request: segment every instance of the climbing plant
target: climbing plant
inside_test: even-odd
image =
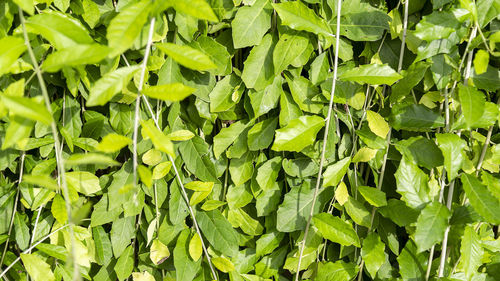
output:
[[[498,280],[500,273],[500,137],[499,130],[500,48],[500,0],[348,0],[4,0],[0,2],[0,277],[6,280],[133,280],[138,281],[171,280],[291,281],[306,280]]]

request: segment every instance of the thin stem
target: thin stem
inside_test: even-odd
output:
[[[74,249],[75,244],[74,239],[73,225],[71,211],[71,205],[69,201],[69,193],[65,177],[64,159],[62,156],[62,150],[60,144],[57,127],[55,120],[52,120],[51,125],[52,134],[54,139],[54,144],[57,168],[62,188],[65,201],[65,205],[70,226],[69,230],[71,242],[71,254],[73,265],[73,280],[79,279],[78,270],[78,265],[76,262],[76,253]],[[38,64],[29,40],[25,25],[25,21],[22,9],[18,6],[18,13],[22,25],[23,33],[28,52],[38,79],[46,107],[51,116],[53,117],[50,99],[48,93],[40,68]]]
[[[311,222],[312,217],[314,213],[314,209],[320,186],[322,172],[325,159],[326,146],[327,144],[329,128],[332,115],[333,104],[333,100],[335,93],[336,82],[337,78],[338,66],[338,59],[340,39],[340,28],[341,8],[342,2],[341,0],[337,0],[337,20],[335,53],[334,62],[333,76],[332,87],[329,104],[325,127],[325,131],[323,139],[320,162],[319,167],[315,189],[309,215],[306,226],[303,239],[300,246],[300,251],[295,278],[295,281],[299,280],[300,269],[306,242]]]
[[[140,115],[140,99],[142,95],[141,91],[143,87],[145,76],[148,58],[149,58],[150,49],[152,44],[152,39],[154,31],[155,21],[155,17],[151,18],[150,26],[146,48],[143,61],[142,63],[141,70],[140,80],[138,88],[138,95],[136,99],[135,110],[134,124],[133,139],[133,177],[134,185],[137,184],[137,168],[138,164],[137,157],[138,159],[137,150],[137,143],[138,131]]]
[[[14,205],[10,223],[7,236],[8,235],[4,249],[0,260],[0,265],[3,265],[3,262],[6,254],[10,239],[10,237],[14,223],[14,219],[17,211],[17,207],[19,199],[19,185],[21,184],[23,175],[24,168],[25,152],[23,151],[21,155],[20,170],[20,174],[18,180],[18,187],[16,191],[16,198],[14,202]]]

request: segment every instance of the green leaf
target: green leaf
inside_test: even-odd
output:
[[[128,246],[119,257],[114,268],[114,270],[118,278],[118,280],[124,280],[128,278],[132,273],[134,266],[134,250],[133,246]]]
[[[122,256],[125,249],[130,243],[131,239],[135,236],[135,216],[129,216],[131,217],[119,218],[113,221],[111,230],[110,235],[113,252],[115,258]]]
[[[409,207],[417,209],[421,208],[423,205],[431,200],[430,195],[428,184],[429,180],[427,174],[420,170],[416,164],[410,161],[403,157],[397,170],[395,174],[397,185],[397,192],[401,194],[403,199]]]
[[[17,5],[23,10],[29,14],[32,15],[34,14],[34,1],[32,0],[13,0],[13,2]]]
[[[104,105],[112,99],[115,95],[123,90],[129,82],[133,76],[141,67],[137,65],[135,66],[125,67],[119,68],[111,72],[109,72],[104,75],[98,80],[95,83],[90,89],[89,96],[87,100],[87,106],[93,106]]]
[[[168,154],[175,158],[174,148],[173,144],[167,136],[155,126],[153,120],[149,118],[149,120],[141,122],[143,136],[147,136],[152,142],[156,149]]]
[[[53,11],[46,11],[43,13],[37,14],[31,17],[26,20],[26,28],[28,32],[39,34],[45,38],[57,49],[62,49],[80,44],[93,44],[94,40],[90,36],[84,25],[76,19],[64,13]]]
[[[430,63],[422,61],[411,64],[407,70],[403,70],[401,73],[404,77],[395,84],[392,88],[392,92],[390,96],[390,102],[394,103],[401,100],[410,94],[410,91],[423,79],[425,74],[427,70],[430,66]]]
[[[210,69],[210,73],[216,75],[229,75],[232,71],[232,65],[231,56],[228,51],[228,47],[215,40],[214,38],[206,36],[201,36],[196,39],[198,40],[190,42],[190,46],[194,47],[205,53],[217,66],[217,69],[211,70]]]
[[[339,260],[334,263],[333,262],[319,263],[318,271],[317,274],[316,281],[334,281],[351,280],[355,278],[359,270],[357,265],[353,263],[347,263],[343,261]]]
[[[276,230],[283,232],[291,232],[305,229],[306,223],[311,211],[311,206],[314,195],[314,189],[308,187],[305,183],[300,186],[294,187],[286,194],[282,204],[279,207],[277,213],[277,221]],[[313,213],[318,213],[322,210],[324,206],[331,198],[333,194],[333,188],[322,188],[319,192]]]
[[[147,96],[157,99],[165,101],[170,101],[172,102],[181,101],[192,94],[196,89],[192,88],[193,87],[186,86],[181,83],[171,83],[173,84],[168,84],[148,87],[143,90],[142,93]]]
[[[500,224],[500,219],[498,215],[500,212],[500,201],[493,195],[490,192],[477,178],[471,175],[466,174],[462,174],[461,180],[465,193],[469,199],[471,204],[475,211],[483,217],[487,222],[495,224]]]
[[[198,178],[203,181],[219,183],[214,164],[208,155],[209,149],[207,144],[200,137],[196,136],[188,141],[183,142],[179,144],[179,151],[188,171],[192,173]]]
[[[21,215],[19,214],[21,213],[16,213],[14,217],[14,222],[15,237],[15,241],[21,250],[23,250],[27,249],[30,245],[30,231],[24,219],[27,216]]]
[[[351,161],[350,157],[347,157],[329,166],[328,166],[323,174],[324,179],[323,184],[323,186],[334,186],[338,185],[346,173],[351,162]]]
[[[356,153],[352,159],[353,164],[354,163],[363,162],[367,162],[374,158],[377,152],[377,150],[366,147],[361,147]]]
[[[197,212],[196,215],[199,225],[203,234],[213,248],[228,256],[236,256],[238,249],[238,239],[237,232],[233,229],[231,225],[218,209],[206,212]]]
[[[115,152],[120,150],[124,147],[132,143],[132,140],[129,138],[118,134],[112,133],[103,137],[103,138],[100,143],[96,146],[96,149],[103,152],[110,153]]]
[[[281,129],[276,130],[275,140],[271,149],[277,151],[292,151],[299,152],[308,146],[313,144],[316,138],[316,135],[323,126],[325,122],[324,119],[318,116],[302,116],[289,122],[287,126]]]
[[[11,67],[21,54],[26,50],[26,46],[23,39],[19,37],[6,36],[0,39],[0,76],[8,72]]]
[[[330,40],[333,40],[329,37],[333,36],[329,26],[326,21],[318,16],[315,12],[300,1],[289,1],[291,2],[277,3],[272,3],[273,7],[276,11],[282,21],[282,24],[290,27],[296,30],[301,30],[311,32],[320,35],[320,34],[326,37]]]
[[[108,45],[111,50],[110,56],[113,57],[119,55],[131,47],[136,39],[142,31],[142,27],[146,23],[151,6],[149,1],[141,1],[131,5],[120,11],[111,21],[107,29],[106,37],[108,41]]]
[[[484,252],[481,242],[481,240],[479,236],[471,225],[466,225],[461,241],[461,245],[460,250],[462,267],[465,273],[466,279],[469,280],[476,274],[479,267],[482,263]]]
[[[153,183],[152,179],[152,175],[151,170],[146,167],[142,165],[138,165],[137,170],[139,177],[142,183],[144,183],[150,189]]]
[[[385,139],[390,129],[388,124],[381,115],[377,113],[370,110],[366,111],[366,116],[370,130],[378,136],[383,138]]]
[[[379,64],[368,64],[353,68],[348,70],[339,75],[339,79],[347,81],[353,81],[359,84],[366,84],[379,85],[384,84],[391,85],[402,78],[404,77],[396,72],[396,71],[386,64],[381,65]]]
[[[346,222],[339,218],[327,213],[321,213],[314,215],[313,220],[314,225],[318,228],[323,237],[335,243],[340,244],[344,246],[348,246],[353,245],[357,247],[361,247],[359,239],[354,229],[350,223]]]
[[[236,186],[240,186],[246,182],[251,179],[254,169],[253,161],[253,157],[254,157],[252,153],[245,153],[242,157],[238,158],[234,158],[230,160],[229,168],[229,172],[231,176],[231,179]]]
[[[383,216],[390,219],[399,226],[403,227],[409,225],[414,222],[416,222],[419,214],[419,212],[407,206],[403,201],[395,199],[389,199],[386,206],[380,208],[379,211]]]
[[[352,197],[349,197],[347,202],[344,204],[345,210],[347,213],[355,223],[362,226],[369,227],[371,226],[371,217],[370,212],[364,205],[364,204],[358,201]]]
[[[30,174],[32,175],[28,174],[23,176],[23,181],[27,183],[36,185],[50,189],[55,191],[59,190],[59,187],[56,181],[50,176],[46,174],[35,174],[37,175]]]
[[[488,66],[486,72],[481,74],[478,74],[474,71],[471,76],[473,82],[475,86],[479,89],[490,91],[495,91],[500,88],[500,70],[497,68],[493,68],[495,67]]]
[[[276,43],[273,36],[270,34],[266,34],[262,39],[259,45],[255,46],[251,51],[244,63],[243,71],[241,77],[247,87],[260,91],[264,89],[274,81],[273,55],[274,47]]]
[[[96,252],[96,259],[97,257],[99,263],[104,264],[108,262],[113,256],[112,249],[112,245],[109,237],[102,226],[92,227],[93,239],[95,244]]]
[[[181,281],[186,281],[193,280],[200,268],[201,260],[194,261],[190,258],[188,249],[189,245],[189,234],[190,232],[187,228],[180,233],[177,240],[173,253],[176,280]]]
[[[1,95],[1,100],[4,105],[8,108],[10,112],[16,115],[35,121],[39,121],[49,126],[52,123],[53,119],[51,115],[44,105],[38,100],[33,98],[19,97],[13,96]]]
[[[395,146],[401,153],[405,157],[409,160],[413,161],[418,165],[426,168],[430,170],[436,167],[442,166],[444,161],[442,154],[435,142],[428,139],[422,136],[418,136],[399,141]]]
[[[444,157],[444,166],[447,172],[449,182],[450,181],[456,178],[458,174],[458,172],[462,167],[464,159],[464,150],[467,146],[467,143],[456,134],[447,133],[445,134],[436,134],[436,140],[438,145],[441,150]]]
[[[238,137],[246,128],[249,124],[242,121],[238,121],[225,128],[222,128],[218,134],[214,138],[214,144],[213,146],[214,156],[218,159],[223,152],[227,150],[227,149]]]
[[[450,212],[445,206],[440,203],[436,202],[430,202],[421,212],[417,220],[416,229],[414,236],[415,242],[417,246],[418,252],[421,252],[430,249],[434,245],[442,241],[445,231],[448,226],[448,221],[451,216]]]
[[[90,195],[95,193],[101,191],[101,188],[99,183],[99,179],[92,173],[84,171],[74,171],[65,173],[66,181],[68,185],[73,188],[77,191],[86,195]]]
[[[377,273],[386,260],[385,248],[385,244],[381,241],[379,236],[375,233],[371,232],[367,236],[363,241],[363,245],[361,251],[361,256],[365,262],[366,268],[372,277],[372,279],[376,277]]]
[[[398,264],[399,262],[400,273],[404,281],[405,280],[425,280],[425,275],[427,264],[428,258],[426,252],[418,253],[415,244],[409,239],[405,246],[397,258]]]
[[[444,119],[442,116],[423,105],[418,105],[412,104],[408,105],[396,106],[392,108],[392,114],[390,118],[390,123],[393,128],[397,130],[422,131],[430,131],[431,129],[440,127],[444,126]]]
[[[22,254],[21,252],[20,256],[23,263],[30,277],[35,281],[55,281],[56,279],[51,269],[49,264],[48,264],[38,256],[34,254]]]
[[[181,65],[191,69],[200,71],[204,71],[217,68],[217,67],[206,54],[198,50],[188,46],[184,45],[178,45],[171,43],[156,43],[155,46]]]
[[[217,22],[219,21],[212,8],[205,0],[188,0],[184,1],[168,0],[168,4],[174,7],[176,11],[198,18],[202,20],[208,20],[213,22]]]
[[[228,110],[232,107],[239,102],[245,88],[243,86],[240,78],[235,75],[229,75],[217,83],[216,85],[209,95],[210,99],[210,112],[222,112]]]
[[[288,68],[289,65],[294,63],[295,60],[303,53],[307,50],[310,44],[308,35],[304,32],[290,30],[282,35],[274,48],[273,53],[273,60],[274,74],[277,75],[281,73]]]
[[[170,252],[167,246],[165,245],[157,239],[154,239],[152,243],[150,251],[150,256],[151,262],[152,260],[155,265],[158,265],[162,263],[170,256]]]
[[[475,123],[482,117],[484,109],[485,102],[485,98],[484,94],[480,91],[472,87],[468,86],[464,86],[460,85],[459,88],[459,96],[463,115],[464,115],[467,126],[470,127]]]
[[[445,10],[443,11],[435,11],[429,15],[423,17],[423,19],[416,25],[415,36],[423,40],[430,41],[446,38],[448,37],[460,27],[460,23],[454,14],[450,11]]]
[[[278,175],[281,169],[281,165],[282,159],[280,156],[277,156],[267,161],[258,168],[257,172],[256,181],[261,189],[268,190],[272,189],[278,177]]]
[[[239,8],[231,24],[234,48],[240,48],[262,44],[261,43],[262,38],[267,31],[271,26],[271,20],[272,8],[268,0],[256,0],[250,8],[246,6]]]
[[[382,38],[384,31],[389,30],[389,23],[392,19],[383,11],[373,7],[367,2],[363,2],[359,0],[349,1],[350,2],[343,3],[341,11],[342,12],[341,25],[340,29],[342,35],[354,41],[375,41]],[[332,24],[331,28],[336,31],[336,24]]]
[[[267,148],[272,142],[274,136],[274,132],[278,123],[278,118],[270,118],[272,119],[267,119],[254,125],[248,132],[248,140],[247,138],[248,145],[249,150],[258,150]]]
[[[357,186],[358,190],[363,197],[367,201],[372,205],[376,207],[380,207],[385,206],[387,205],[386,196],[384,192],[375,188],[367,186]]]
[[[79,65],[90,64],[95,64],[101,61],[108,55],[109,51],[108,47],[97,44],[93,44],[89,45],[77,45],[61,49],[47,56],[42,66],[42,70],[49,72],[56,72],[67,66],[74,67]]]

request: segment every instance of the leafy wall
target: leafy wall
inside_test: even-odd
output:
[[[500,276],[500,179],[499,88],[500,0],[435,0],[431,1],[331,0],[274,1],[266,0],[1,0],[0,7],[0,226],[1,274],[5,280],[137,280],[232,280],[237,281],[284,280],[498,280]]]

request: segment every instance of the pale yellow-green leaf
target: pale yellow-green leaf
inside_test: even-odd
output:
[[[35,121],[39,121],[49,126],[53,120],[52,116],[43,103],[41,99],[34,98],[30,98],[14,96],[1,95],[1,100],[4,105],[8,109],[10,113]]]
[[[347,188],[344,182],[341,182],[338,186],[335,191],[335,199],[338,201],[340,205],[343,205],[348,201],[349,195]]]
[[[187,130],[179,130],[166,135],[173,141],[185,141],[190,139],[194,137],[195,136],[191,131]]]
[[[193,193],[190,199],[190,202],[189,202],[191,206],[194,206],[204,200],[211,192],[212,191],[197,191]]]
[[[64,200],[60,194],[56,194],[52,202],[51,208],[51,212],[54,218],[61,224],[67,223],[66,222],[68,218],[67,213],[67,211],[65,206],[65,202]]]
[[[486,51],[481,49],[476,52],[473,62],[476,74],[479,75],[483,73],[487,70],[489,62],[489,53]]]
[[[362,147],[354,156],[352,160],[353,163],[362,162],[367,162],[374,158],[376,156],[377,150],[366,147]]]
[[[152,243],[150,251],[150,256],[151,262],[152,260],[155,265],[158,265],[162,263],[170,256],[170,252],[167,246],[165,245],[157,239],[152,242]]]
[[[153,86],[146,88],[142,91],[143,94],[150,97],[161,100],[174,102],[176,101],[180,101],[184,99],[193,93],[197,89],[191,88],[193,87],[186,86],[181,83],[173,83],[171,84],[167,84],[163,85]]]
[[[212,259],[212,261],[214,266],[221,271],[227,273],[235,270],[234,264],[231,261],[224,257],[216,257]]]
[[[137,170],[141,181],[148,187],[151,187],[152,185],[152,174],[150,170],[146,167],[142,165],[139,165]]]
[[[370,130],[377,135],[385,139],[390,129],[388,124],[381,115],[377,113],[370,110],[368,110],[367,113],[367,119]]]
[[[92,173],[84,171],[74,171],[72,172],[68,172],[65,174],[66,178],[66,181],[69,186],[73,188],[77,191],[86,195],[90,195],[100,191],[101,189],[98,178]]]
[[[98,80],[94,84],[90,89],[89,94],[87,101],[87,106],[93,106],[104,105],[112,99],[115,95],[123,90],[132,78],[135,73],[140,69],[140,66],[136,65],[128,67],[122,67],[115,70],[111,72],[105,74]]]
[[[110,153],[118,151],[132,142],[133,141],[129,138],[115,133],[111,133],[107,135],[106,135],[96,147],[96,149],[103,152]]]
[[[133,272],[132,275],[133,281],[155,281],[155,280],[154,276],[149,273],[148,271],[145,271],[141,273],[137,272]]]
[[[171,43],[157,43],[156,46],[174,60],[178,63],[186,67],[194,70],[203,71],[217,68],[217,67],[206,54],[201,51],[185,45],[179,45]]]
[[[30,175],[28,174],[23,176],[23,181],[27,183],[39,186],[50,189],[51,190],[58,190],[59,188],[57,182],[50,176],[46,174],[44,174]]]
[[[146,138],[150,138],[155,148],[172,156],[175,157],[174,149],[173,144],[168,137],[155,126],[152,119],[141,122],[142,128],[142,135]]]
[[[176,11],[183,13],[202,20],[208,20],[213,22],[217,22],[219,21],[217,17],[211,7],[209,3],[212,1],[200,0],[185,0],[181,1],[175,0],[167,0],[170,5],[174,7]]]
[[[50,267],[51,266],[38,256],[34,254],[20,254],[21,259],[30,277],[35,281],[55,281],[56,279]]]
[[[198,234],[196,232],[191,239],[189,243],[189,253],[191,257],[194,261],[198,261],[200,258],[202,254],[202,247],[201,240]]]
[[[43,64],[42,69],[47,72],[56,72],[60,70],[65,66],[72,67],[87,64],[94,64],[99,62],[105,58],[109,52],[109,48],[98,44],[92,44],[88,45],[77,45],[58,50],[48,55]]]
[[[168,161],[164,162],[163,162],[157,165],[153,168],[152,179],[156,180],[159,179],[160,179],[167,175],[170,170],[172,166],[172,163]]]
[[[185,188],[195,191],[206,192],[208,191],[209,193],[213,188],[214,184],[215,183],[211,182],[192,181],[190,182],[185,184]]]
[[[150,149],[145,153],[143,154],[142,159],[143,163],[148,164],[146,165],[152,166],[156,165],[161,161],[162,155],[160,151],[155,149]]]
[[[7,36],[0,39],[0,76],[8,72],[10,67],[15,63],[18,58],[26,49],[26,45],[24,44],[24,40],[20,37]]]

